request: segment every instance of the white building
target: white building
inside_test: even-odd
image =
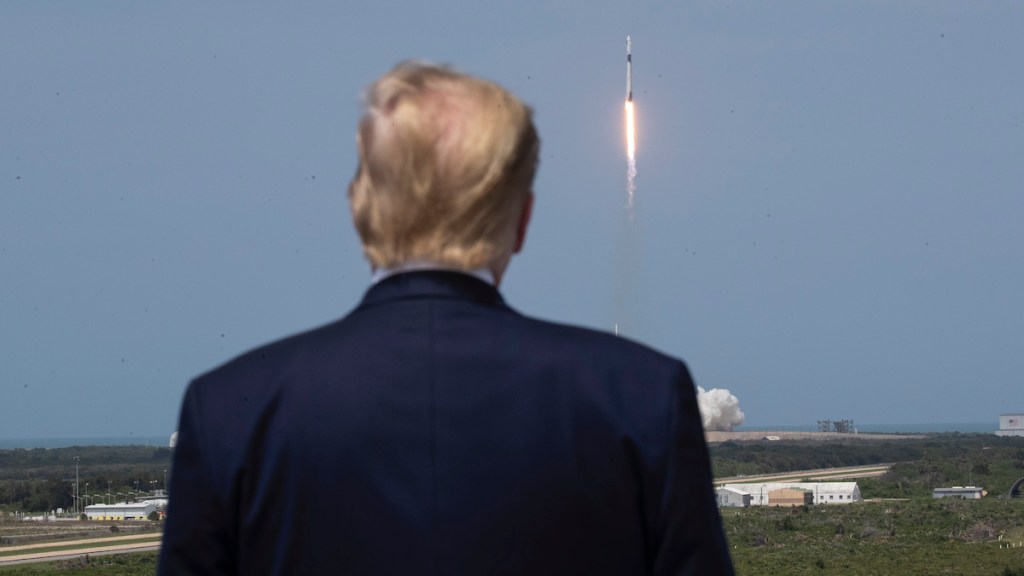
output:
[[[986,493],[981,487],[967,486],[963,487],[959,486],[955,486],[947,488],[937,488],[933,489],[933,498],[948,498],[971,499],[981,499]]]
[[[791,488],[810,491],[812,495],[811,502],[815,504],[847,504],[863,500],[857,482],[773,482],[768,483],[726,484],[721,488],[728,488],[751,494],[751,505],[756,506],[772,505],[768,494],[780,489]]]
[[[750,507],[752,498],[750,494],[741,490],[731,488],[727,487],[720,487],[716,489],[716,496],[719,508],[734,507]]]
[[[166,509],[168,502],[168,498],[165,496],[157,496],[159,497],[147,498],[139,502],[142,504],[151,504],[155,506],[157,510],[162,510]]]
[[[1004,414],[1000,415],[999,428],[994,434],[1001,436],[1024,436],[1024,414],[1017,413],[1013,414]]]
[[[141,502],[137,503],[95,504],[86,506],[85,511],[86,516],[91,520],[140,520],[147,519],[150,514],[156,511],[156,505],[149,502]]]
[[[156,506],[157,511],[165,510],[168,504],[168,494],[163,490],[157,489],[150,495],[145,497],[138,502],[143,503],[150,503]]]

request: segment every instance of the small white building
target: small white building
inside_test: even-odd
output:
[[[999,428],[994,434],[1001,436],[1024,436],[1024,414],[1018,413],[1013,414],[1000,414]]]
[[[745,508],[750,506],[752,498],[749,493],[734,488],[726,487],[720,487],[716,489],[716,496],[719,508],[740,507]]]
[[[933,498],[948,498],[971,499],[981,499],[986,493],[981,487],[967,486],[955,486],[946,488],[937,488],[933,489]]]
[[[85,514],[89,520],[142,520],[147,519],[150,514],[156,511],[156,505],[149,502],[140,502],[138,503],[94,504],[85,507]]]
[[[157,489],[151,495],[147,496],[140,500],[140,503],[150,503],[156,506],[158,512],[165,510],[168,504],[168,494],[163,490]]]
[[[168,502],[168,498],[165,496],[159,496],[157,497],[147,498],[139,502],[142,504],[151,504],[155,506],[158,511],[166,509]]]
[[[863,500],[857,482],[772,482],[768,483],[726,484],[722,488],[730,488],[751,494],[751,505],[756,506],[771,505],[769,494],[781,489],[799,489],[811,492],[811,503],[816,504],[847,504]]]

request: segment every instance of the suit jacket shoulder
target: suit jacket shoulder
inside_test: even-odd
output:
[[[731,571],[710,486],[710,470],[692,383],[684,363],[624,338],[523,316],[507,306],[495,289],[475,279],[452,273],[410,273],[387,279],[369,290],[361,305],[339,321],[250,351],[194,380],[185,393],[172,479],[172,494],[161,564],[166,572],[245,573],[314,573],[343,566],[352,574],[462,573],[653,574],[727,574]]]

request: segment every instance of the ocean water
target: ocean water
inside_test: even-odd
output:
[[[864,424],[855,423],[856,432],[867,433],[949,433],[955,432],[964,433],[992,433],[999,429],[998,419],[990,422],[930,423]],[[739,431],[779,431],[802,432],[817,432],[817,424],[812,425],[789,425],[767,426],[758,425],[750,426],[745,425],[735,428]]]
[[[158,447],[164,447],[168,446],[170,435],[164,436],[137,436],[115,437],[90,437],[68,438],[50,438],[0,439],[0,449],[62,448],[76,446],[116,446],[139,445]]]

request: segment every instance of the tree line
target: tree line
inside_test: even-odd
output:
[[[1024,477],[1024,437],[1000,437],[990,434],[964,434],[952,433],[897,440],[873,440],[866,433],[862,439],[817,441],[753,441],[716,443],[709,446],[715,477],[725,477],[885,463],[898,463],[888,475],[878,479],[861,481],[866,496],[926,495],[936,486],[973,484],[985,486],[992,494],[1007,491],[1015,478]],[[128,495],[164,487],[171,474],[172,449],[164,447],[132,446],[83,446],[69,448],[0,450],[0,512],[47,512],[61,508],[68,510],[75,507],[75,467],[77,458],[79,494],[84,497],[82,503],[121,501]]]
[[[724,442],[711,444],[709,448],[716,477],[777,473],[801,470],[926,460],[971,459],[981,461],[990,460],[998,453],[1002,459],[1024,462],[1024,437],[1002,437],[991,434],[971,434],[947,433],[895,440],[875,440],[867,433],[856,439]]]
[[[76,463],[80,505],[125,500],[165,488],[165,481],[170,478],[172,450],[165,447],[133,446],[77,446],[66,448],[0,450],[0,512],[48,512],[59,509],[73,510],[76,504],[75,495]]]

